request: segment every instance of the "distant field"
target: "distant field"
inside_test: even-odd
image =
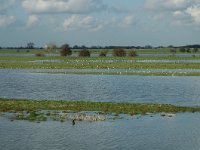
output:
[[[87,62],[82,61],[75,63],[60,62],[58,63],[54,62],[50,62],[38,63],[26,61],[1,61],[0,64],[0,68],[4,68],[21,69],[200,69],[200,67],[199,63],[137,63],[117,62],[112,63],[106,62],[92,62],[94,63],[89,62],[85,61]]]
[[[196,60],[196,61],[200,60],[200,56],[192,57],[187,57],[165,56],[160,56],[158,57],[154,56],[142,57],[144,56],[132,57],[97,57],[99,56],[91,57],[62,57],[58,55],[56,56],[46,55],[41,57],[37,57],[33,55],[31,56],[23,56],[0,56],[0,68],[24,69],[200,69],[200,63],[191,62]],[[34,50],[27,52],[31,54],[38,52],[47,52],[43,50]],[[158,73],[148,74],[151,75],[170,75],[172,74]],[[188,73],[187,75],[199,75],[199,73],[192,72],[194,73]],[[161,62],[164,60],[175,60],[175,62]],[[9,54],[16,54],[12,52],[17,50],[8,50]],[[7,52],[7,50],[3,50],[1,48],[0,52]],[[167,53],[168,49],[161,49]],[[184,60],[187,62],[179,62],[179,60]],[[23,53],[27,51],[24,50],[18,53]],[[151,51],[155,53],[159,51],[158,50]],[[142,50],[140,51],[148,52],[148,50]],[[140,62],[140,60],[144,60],[144,62]],[[152,59],[154,61],[147,62]],[[179,75],[185,75],[183,74],[176,74]],[[142,75],[143,73],[137,74]],[[157,61],[162,60],[159,62]],[[78,52],[78,50],[75,51]],[[133,73],[136,74],[138,73]]]

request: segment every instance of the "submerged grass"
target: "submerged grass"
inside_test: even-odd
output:
[[[199,63],[189,63],[191,62],[186,63],[176,62],[172,63],[158,62],[160,63],[154,62],[149,62],[147,61],[150,60],[199,60],[200,58],[200,57],[196,57],[192,58],[188,57],[92,57],[88,58],[78,57],[70,57],[50,56],[44,57],[24,56],[0,56],[0,68],[21,69],[109,69],[107,68],[114,69],[200,69],[200,67]],[[137,60],[144,60],[148,62],[144,62],[137,62]],[[41,61],[42,62],[37,62],[37,61]]]
[[[200,65],[197,63],[129,63],[123,62],[105,63],[100,63],[102,62],[95,63],[97,62],[91,63],[37,63],[25,62],[27,63],[21,62],[16,62],[12,63],[8,62],[0,62],[0,68],[2,69],[6,68],[13,69],[200,69]]]
[[[65,72],[64,74],[69,74],[84,75],[125,75],[140,76],[200,76],[200,72],[150,72],[147,71],[143,72]],[[55,73],[49,73],[52,74],[62,74],[64,73],[60,73],[59,72]]]
[[[51,101],[45,100],[41,101],[31,100],[6,99],[1,98],[0,101],[0,111],[2,112],[17,111],[25,111],[46,110],[61,110],[82,111],[96,111],[109,113],[126,114],[137,114],[154,113],[158,113],[163,112],[167,113],[188,112],[200,112],[200,107],[192,107],[176,106],[169,104],[154,104],[148,103],[150,104],[136,103],[125,103],[105,102],[95,102],[75,101]],[[38,116],[34,114],[32,116],[36,117]]]

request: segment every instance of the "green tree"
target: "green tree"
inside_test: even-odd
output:
[[[72,51],[69,45],[67,43],[61,46],[61,51],[60,52],[61,56],[68,56],[72,55]]]
[[[34,43],[33,42],[29,42],[28,44],[27,42],[27,49],[33,49],[34,47]]]

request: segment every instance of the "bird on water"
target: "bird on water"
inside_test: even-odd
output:
[[[72,123],[73,127],[75,124],[75,120],[73,118]]]

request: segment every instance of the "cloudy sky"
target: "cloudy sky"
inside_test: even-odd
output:
[[[139,46],[150,45],[157,46],[164,45],[162,46],[175,45],[200,44],[200,0],[0,0],[0,46],[25,46],[27,42],[34,42],[36,46],[42,46],[46,43],[53,42],[59,45],[68,42],[71,46],[76,45],[87,45],[85,46],[99,45],[103,46],[108,45],[132,45]]]

